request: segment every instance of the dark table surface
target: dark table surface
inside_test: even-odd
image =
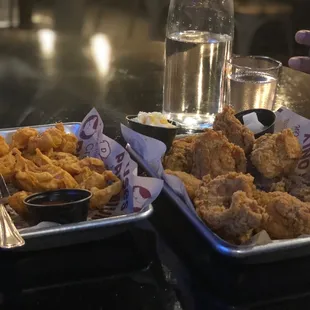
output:
[[[126,114],[133,114],[142,111],[160,111],[162,102],[163,58],[164,43],[158,42],[129,40],[119,43],[115,38],[99,35],[95,41],[78,37],[59,35],[53,42],[53,34],[46,32],[40,33],[14,30],[1,32],[0,49],[0,128],[71,121],[81,121],[91,108],[95,107],[100,113],[105,123],[105,133],[112,138],[120,139],[120,122],[124,122]],[[190,289],[186,287],[186,269],[178,259],[162,244],[160,256],[165,266],[169,265],[177,270],[178,276],[171,275],[169,269],[165,270],[166,281],[155,279],[153,284],[150,278],[140,274],[138,280],[136,275],[111,281],[104,291],[108,299],[117,300],[114,310],[130,302],[130,296],[136,294],[143,297],[143,302],[132,309],[181,309],[180,300],[185,304],[191,304],[190,298],[194,299],[195,309],[224,309],[218,301],[211,306],[208,302],[213,298],[204,300],[208,292],[184,297],[185,292],[190,293]],[[286,106],[310,119],[310,76],[283,67],[275,108]],[[47,307],[40,307],[42,300],[54,300],[54,296],[70,296],[73,300],[77,296],[84,296],[84,300],[88,298],[86,285],[92,293],[102,291],[102,286],[92,285],[81,277],[76,286],[70,288],[66,292],[62,287],[61,292],[49,290],[46,296],[42,293],[29,297],[22,302],[37,303],[38,309]],[[164,293],[168,295],[158,304],[151,303]],[[86,305],[82,307],[80,303],[82,309],[101,309],[99,303],[97,308]],[[309,296],[305,293],[298,300],[303,302]],[[154,271],[161,278],[160,271]],[[183,279],[179,277],[184,272]],[[75,304],[80,302],[76,298]],[[63,250],[59,250],[60,256]],[[298,309],[296,305],[292,309]],[[194,308],[188,305],[188,309]]]
[[[95,58],[88,40],[77,37],[57,36],[53,52],[44,52],[42,45],[43,38],[40,42],[38,33],[32,33],[17,31],[15,33],[7,32],[2,34],[0,44],[0,121],[1,127],[8,127],[51,123],[57,121],[81,121],[90,109],[94,107],[99,111],[105,123],[105,129],[107,134],[112,137],[119,137],[119,123],[124,122],[126,114],[133,114],[142,111],[161,111],[162,101],[163,61],[164,42],[145,42],[141,50],[138,43],[129,41],[121,47],[113,48],[104,37],[103,46],[98,45]],[[276,107],[283,105],[288,107],[306,117],[310,117],[310,76],[284,67],[281,77],[279,89],[276,101]]]

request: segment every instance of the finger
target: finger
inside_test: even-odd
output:
[[[306,30],[301,30],[296,33],[295,38],[296,42],[300,44],[310,46],[310,31]]]
[[[291,68],[296,70],[308,73],[310,73],[310,57],[307,57],[302,56],[298,57],[294,57],[290,58],[288,63]]]

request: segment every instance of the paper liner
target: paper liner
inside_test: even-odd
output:
[[[106,168],[110,170],[118,177],[122,180],[122,192],[110,200],[109,204],[97,210],[92,210],[89,214],[89,219],[126,214],[139,211],[154,201],[162,190],[163,181],[158,179],[141,177],[137,176],[137,164],[131,158],[127,151],[117,142],[103,134],[104,124],[97,110],[93,108],[84,119],[78,133],[79,145],[78,155],[81,157],[94,157],[102,160],[105,164]]]
[[[144,177],[137,176],[137,164],[133,161],[128,153],[122,146],[112,139],[103,134],[104,124],[97,110],[93,108],[86,116],[81,124],[78,134],[78,155],[80,158],[89,157],[94,157],[102,160],[107,168],[122,180],[122,188],[121,193],[115,196],[110,200],[109,204],[98,209],[89,210],[88,220],[96,219],[113,216],[128,214],[134,212],[138,212],[153,202],[161,192],[163,185],[163,180],[154,178]],[[18,228],[28,227],[10,207],[9,209],[14,219],[18,224]],[[39,225],[31,227],[31,230],[40,229],[58,224],[52,223],[40,223]]]

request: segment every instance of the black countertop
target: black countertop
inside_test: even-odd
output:
[[[126,114],[133,114],[142,111],[160,111],[162,102],[163,60],[164,43],[152,41],[136,36],[119,40],[120,30],[115,34],[109,27],[106,37],[99,34],[96,48],[91,43],[95,36],[84,38],[71,35],[56,35],[55,40],[50,32],[44,32],[13,30],[3,30],[0,35],[0,128],[71,121],[81,121],[91,108],[95,107],[100,113],[105,123],[105,134],[120,140],[120,122],[124,122]],[[102,309],[107,301],[112,303],[111,309],[118,309],[126,307],[130,309],[194,309],[229,309],[230,306],[208,294],[208,292],[187,275],[187,269],[164,244],[160,243],[159,255],[155,253],[148,258],[148,268],[144,263],[132,274],[122,274],[118,277],[108,277],[106,271],[97,273],[99,278],[95,281],[80,273],[81,263],[79,259],[86,260],[85,256],[78,253],[88,251],[91,265],[92,253],[98,257],[106,253],[100,251],[104,245],[96,243],[85,245],[65,251],[61,249],[43,253],[34,263],[29,257],[24,258],[31,266],[45,264],[47,272],[52,262],[68,261],[60,266],[65,270],[70,270],[70,279],[61,283],[46,284],[47,291],[32,287],[22,299],[16,300],[17,288],[9,286],[9,300],[19,307],[23,304],[38,309],[62,309],[72,299],[72,308],[81,309]],[[275,108],[284,105],[310,119],[310,76],[283,67]],[[285,301],[285,306],[292,305],[289,309],[301,309],[298,304],[305,305],[309,298],[307,291],[296,294],[298,301]],[[280,309],[284,303],[282,299],[280,305],[269,308],[265,305],[252,307],[252,309]],[[18,276],[18,267],[12,267],[12,273]],[[76,260],[71,269],[67,267],[72,259]],[[8,256],[7,261],[13,266],[12,258]],[[94,303],[86,303],[87,297]],[[158,255],[162,260],[163,266],[158,259]],[[132,298],[135,294],[140,298]],[[34,274],[30,272],[29,277]]]
[[[112,44],[110,57],[95,61],[93,57],[89,40],[70,36],[56,36],[55,49],[53,57],[42,53],[37,33],[19,31],[2,33],[0,45],[0,121],[1,127],[8,127],[51,123],[57,121],[81,121],[90,109],[94,107],[99,111],[105,123],[105,129],[107,134],[112,137],[119,137],[119,123],[125,121],[126,114],[134,114],[140,111],[148,111],[161,110],[162,102],[163,61],[164,42],[145,42],[142,50],[133,42],[129,41],[121,47],[114,48]],[[284,105],[305,116],[310,118],[310,91],[309,86],[310,76],[284,67],[281,76],[279,89],[276,101],[276,107]]]

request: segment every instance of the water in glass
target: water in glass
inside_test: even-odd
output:
[[[226,61],[230,58],[231,54],[233,34],[233,30],[232,11],[228,15],[222,14],[214,9],[206,9],[207,6],[201,7],[196,7],[195,14],[185,6],[176,6],[177,2],[181,3],[183,0],[172,0],[169,12],[166,40],[164,87],[164,97],[163,112],[171,119],[183,126],[192,129],[200,129],[211,127],[215,116],[221,109],[224,100],[225,86],[225,69]],[[176,18],[176,13],[177,9],[187,11],[186,18],[182,17]],[[219,27],[221,20],[225,27]],[[213,1],[205,0],[205,4]],[[225,0],[220,3],[230,2],[231,1]],[[202,19],[203,23],[196,22]]]

